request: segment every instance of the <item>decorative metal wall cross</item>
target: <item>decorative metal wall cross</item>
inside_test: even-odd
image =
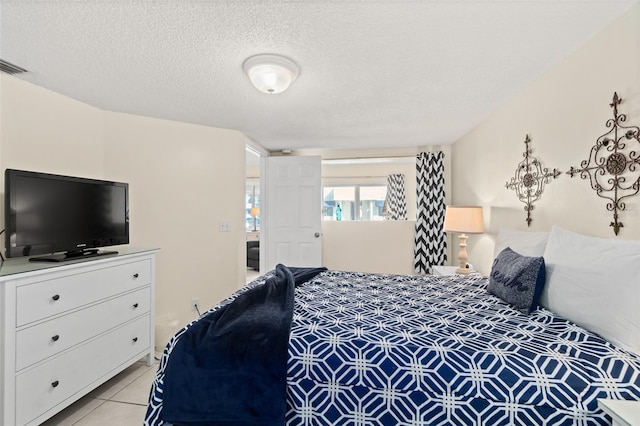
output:
[[[527,134],[525,140],[525,150],[523,154],[524,159],[517,166],[514,177],[509,180],[506,184],[506,188],[515,190],[519,200],[525,203],[525,211],[527,214],[526,221],[529,227],[532,221],[531,212],[534,208],[533,204],[541,198],[544,189],[544,185],[550,182],[552,178],[559,176],[561,172],[554,168],[552,172],[547,168],[543,168],[540,162],[537,158],[530,156],[532,151],[529,145],[531,141]]]
[[[610,224],[613,228],[616,235],[624,225],[619,220],[618,212],[626,210],[626,203],[622,200],[637,194],[640,190],[640,130],[637,126],[622,126],[626,119],[626,114],[618,114],[618,105],[622,102],[615,91],[610,105],[613,109],[613,119],[608,119],[605,126],[612,129],[599,137],[590,152],[589,159],[581,162],[580,168],[571,167],[567,173],[572,177],[578,173],[582,179],[589,179],[592,187],[598,196],[608,200],[606,207],[608,211],[613,211],[613,220]]]

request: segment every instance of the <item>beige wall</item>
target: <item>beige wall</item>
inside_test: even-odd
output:
[[[413,274],[413,250],[415,227],[415,220],[410,221],[351,221],[328,221],[322,223],[323,241],[323,265],[330,269],[360,272],[407,274]]]
[[[627,200],[627,211],[621,213],[621,219],[625,226],[616,238],[610,225],[612,214],[605,209],[606,202],[591,189],[588,181],[564,174],[546,186],[541,199],[535,205],[531,227],[527,228],[523,203],[518,200],[514,191],[505,188],[505,184],[515,173],[516,166],[522,159],[525,135],[529,134],[532,141],[533,155],[539,158],[545,167],[557,168],[564,172],[572,166],[577,167],[589,157],[589,152],[598,137],[608,131],[605,122],[613,116],[610,106],[614,90],[624,99],[618,110],[627,115],[627,125],[640,126],[640,5],[637,5],[590,41],[501,107],[477,127],[453,145],[452,163],[453,205],[481,205],[485,207],[485,224],[488,228],[486,235],[470,235],[469,240],[469,261],[483,273],[489,273],[491,267],[495,234],[500,227],[536,230],[548,230],[555,224],[580,233],[610,238],[640,239],[640,195]]]
[[[229,295],[244,281],[244,214],[244,137],[240,132],[111,112],[105,114],[105,170],[107,175],[130,183],[131,245],[161,247],[161,251],[157,256],[156,320],[158,340],[164,344],[176,330],[173,324],[183,326],[195,317],[189,306],[193,298],[199,299],[202,312]],[[229,221],[231,232],[219,232],[219,221]]]
[[[157,347],[161,348],[175,331],[195,317],[190,308],[191,298],[198,298],[204,310],[230,294],[243,284],[245,271],[244,218],[244,136],[239,132],[103,111],[15,78],[0,73],[0,99],[2,111],[0,127],[0,167],[24,169],[124,181],[130,183],[131,246],[162,248],[157,260],[156,330]],[[231,232],[218,232],[218,223],[222,220],[230,222]]]
[[[2,170],[2,182],[4,182],[4,169],[9,168],[21,169],[98,178],[103,177],[102,111],[0,72],[0,102],[2,114],[0,116],[0,166]],[[1,208],[0,214],[5,214]]]

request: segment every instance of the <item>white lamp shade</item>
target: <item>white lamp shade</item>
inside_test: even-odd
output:
[[[483,218],[483,211],[481,206],[447,206],[445,215],[444,228],[445,231],[464,233],[484,233]]]
[[[294,62],[287,58],[278,55],[266,54],[261,55],[256,55],[249,58],[243,63],[243,68],[253,85],[262,92],[270,94],[276,94],[285,91],[297,77],[299,73],[298,67]]]

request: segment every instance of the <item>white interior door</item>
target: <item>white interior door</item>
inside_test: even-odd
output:
[[[303,266],[314,267],[322,265],[321,209],[322,204],[321,189],[321,160],[319,156],[284,156],[280,157],[266,157],[264,171],[264,192],[261,197],[265,213],[261,213],[261,244],[266,250],[261,249],[261,271],[269,271],[279,263],[289,266]]]

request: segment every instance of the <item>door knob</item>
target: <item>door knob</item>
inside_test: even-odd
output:
[[[318,232],[317,232],[313,235],[317,238],[321,237],[320,236],[320,233]]]

